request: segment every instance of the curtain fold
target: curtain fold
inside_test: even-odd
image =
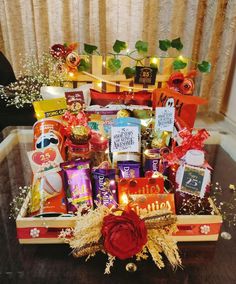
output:
[[[149,44],[149,54],[164,55],[158,48],[158,40],[161,39],[181,37],[184,44],[183,55],[190,57],[195,61],[208,60],[212,63],[212,70],[210,74],[200,74],[196,81],[196,94],[208,99],[209,104],[201,110],[219,112],[225,90],[229,68],[235,41],[236,19],[236,0],[107,0],[0,0],[0,49],[6,56],[12,64],[17,75],[21,69],[20,57],[32,54],[38,56],[47,51],[52,44],[76,41],[82,43],[89,43],[97,45],[102,54],[112,50],[113,43],[117,39],[127,41],[131,49],[137,40],[146,40]]]

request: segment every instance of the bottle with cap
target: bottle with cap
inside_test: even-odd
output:
[[[109,156],[108,147],[109,143],[108,139],[104,137],[99,134],[95,133],[93,133],[89,143],[90,143],[90,149],[91,167],[98,167],[102,162],[107,161],[109,162]]]
[[[187,151],[182,165],[180,165],[176,173],[176,177],[177,191],[180,191],[203,198],[208,190],[210,183],[211,179],[209,167],[210,167],[205,161],[205,153],[201,150],[197,150],[194,149]]]

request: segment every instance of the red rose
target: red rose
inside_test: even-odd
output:
[[[131,211],[123,211],[121,216],[111,214],[105,217],[103,221],[102,233],[104,238],[104,247],[105,251],[114,256],[120,259],[124,259],[129,258],[140,252],[147,241],[147,230],[144,221],[140,219],[138,215],[134,211],[130,210]]]
[[[50,52],[53,57],[58,58],[65,58],[67,56],[68,52],[67,48],[64,45],[60,44],[55,44],[50,48]]]

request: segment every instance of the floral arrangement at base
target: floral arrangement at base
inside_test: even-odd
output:
[[[149,212],[143,210],[139,216],[132,210],[128,206],[125,210],[119,209],[110,209],[103,205],[99,205],[95,210],[89,209],[87,214],[81,214],[82,210],[78,212],[75,228],[61,231],[60,237],[73,248],[73,256],[78,257],[88,256],[87,258],[94,256],[97,252],[102,251],[108,255],[108,261],[105,270],[105,274],[109,274],[114,262],[116,258],[123,260],[128,258],[135,257],[137,261],[148,258],[148,251],[157,267],[161,269],[165,266],[160,253],[164,253],[173,268],[181,265],[181,260],[178,251],[177,243],[169,236],[176,231],[176,216],[166,210],[161,210]]]

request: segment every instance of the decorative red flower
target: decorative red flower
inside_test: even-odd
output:
[[[183,73],[179,72],[176,72],[172,73],[168,81],[167,82],[168,86],[171,87],[177,87],[183,82],[184,78],[184,77]]]
[[[147,241],[147,230],[144,221],[140,219],[138,215],[134,211],[130,210],[131,211],[123,211],[121,216],[111,214],[105,217],[103,221],[102,233],[104,238],[104,247],[105,251],[114,256],[120,259],[124,259],[129,258],[140,252]]]
[[[181,83],[179,87],[179,91],[184,95],[192,95],[194,90],[194,83],[192,79],[190,78],[185,78],[183,82]]]
[[[78,44],[76,43],[72,43],[68,45],[65,43],[64,45],[60,44],[53,44],[55,45],[51,46],[50,51],[51,55],[55,58],[61,58],[66,59],[69,54],[72,54],[71,57],[69,58],[72,63],[76,63],[75,62],[75,60],[77,64],[76,67],[79,63],[79,59],[75,56],[73,58],[74,52],[74,51],[78,46]],[[77,53],[75,53],[75,55],[77,55]],[[74,64],[73,65],[74,68]]]
[[[65,58],[67,56],[68,52],[67,48],[64,45],[60,44],[53,44],[55,45],[51,46],[50,51],[51,55],[56,58]]]

